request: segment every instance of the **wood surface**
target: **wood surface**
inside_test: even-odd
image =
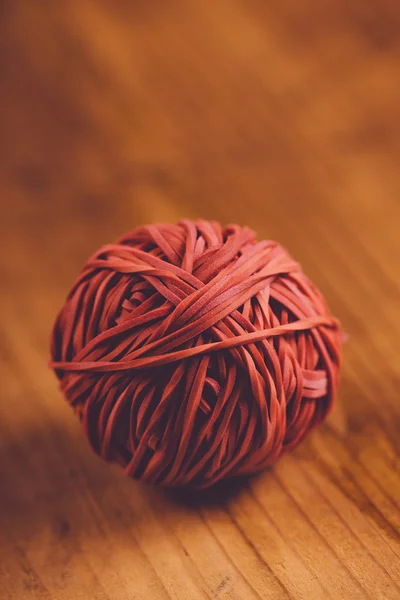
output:
[[[1,120],[0,227],[0,599],[124,600],[139,599],[307,599],[400,599],[400,53],[400,6],[397,0],[224,0],[212,1],[82,0],[54,1],[2,0],[0,7]],[[201,493],[173,493],[151,488],[125,478],[118,467],[107,465],[93,455],[47,364],[49,333],[53,320],[84,260],[99,246],[140,223],[175,220],[183,216],[250,224],[262,236],[279,240],[298,259],[323,292],[348,333],[339,398],[329,421],[271,470],[242,484]]]

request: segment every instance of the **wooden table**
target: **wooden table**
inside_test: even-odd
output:
[[[1,3],[1,146],[0,503],[0,598],[5,599],[115,599],[287,598],[310,599],[400,598],[400,239],[400,7],[396,0],[294,0],[178,1],[81,0],[32,2],[17,1]],[[125,479],[119,468],[103,464],[90,450],[47,365],[49,332],[55,315],[84,260],[97,247],[139,223],[200,217],[250,224],[261,237],[275,238],[286,246],[325,293],[333,312],[341,319],[350,339],[345,347],[342,383],[336,407],[329,421],[273,469],[241,486],[202,494],[171,494]]]

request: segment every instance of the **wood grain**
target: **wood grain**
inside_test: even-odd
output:
[[[184,1],[72,0],[64,2],[14,0],[1,2],[1,83],[0,356],[0,597],[7,599],[200,599],[205,598],[396,599],[400,598],[400,260],[400,79],[400,7],[396,0],[308,0]],[[118,468],[105,465],[91,453],[47,366],[49,331],[57,311],[84,260],[98,246],[137,224],[157,220],[175,221],[182,215],[248,223],[263,237],[276,238],[289,249],[324,292],[348,333],[339,399],[330,420],[273,469],[241,485],[195,495],[164,492],[125,479]]]

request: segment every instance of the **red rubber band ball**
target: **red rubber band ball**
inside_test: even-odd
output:
[[[119,462],[130,476],[160,485],[206,487],[226,477],[249,474],[262,470],[298,444],[310,430],[324,419],[331,408],[338,382],[341,339],[340,325],[330,314],[322,295],[283,248],[273,241],[257,241],[252,229],[235,225],[224,227],[217,222],[181,220],[177,225],[160,224],[138,227],[114,243],[104,246],[89,259],[72,289],[55,323],[51,345],[52,363],[63,392],[81,421],[86,435],[95,452],[106,460]]]

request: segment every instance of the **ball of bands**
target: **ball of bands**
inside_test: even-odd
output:
[[[89,259],[68,296],[54,326],[51,345],[52,364],[66,398],[80,419],[85,433],[95,452],[107,461],[118,461],[129,476],[164,486],[207,487],[226,477],[250,474],[260,471],[297,446],[310,430],[324,419],[331,408],[338,382],[341,338],[339,324],[330,314],[321,294],[284,249],[273,240],[258,241],[252,229],[235,225],[224,227],[214,221],[182,221],[175,225],[157,224],[138,227],[112,244],[103,246]]]

